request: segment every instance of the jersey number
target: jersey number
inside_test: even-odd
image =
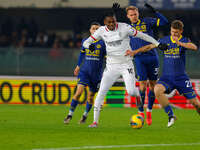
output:
[[[129,74],[133,74],[133,68],[128,68],[128,70]]]
[[[158,75],[159,69],[160,68],[155,68],[155,72],[154,75]]]
[[[188,80],[186,80],[185,83],[186,83],[186,87],[192,87],[192,85],[190,81]]]

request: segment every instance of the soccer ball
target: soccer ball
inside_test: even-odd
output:
[[[144,119],[141,115],[137,114],[133,115],[132,115],[130,124],[132,128],[139,129],[143,127],[144,123]]]

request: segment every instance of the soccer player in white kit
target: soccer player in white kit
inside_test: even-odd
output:
[[[115,81],[121,76],[123,77],[125,84],[126,89],[129,95],[134,97],[138,97],[136,101],[141,103],[139,91],[137,87],[135,85],[136,80],[135,79],[134,67],[132,62],[132,58],[129,56],[125,56],[126,51],[131,49],[130,44],[129,46],[130,40],[129,36],[134,36],[140,38],[153,44],[157,46],[158,46],[161,50],[163,45],[161,44],[153,38],[143,33],[133,29],[131,26],[125,23],[117,23],[113,13],[111,12],[104,16],[104,22],[105,26],[101,26],[98,30],[96,30],[94,34],[89,37],[83,44],[84,48],[88,48],[92,51],[94,47],[92,43],[93,42],[97,40],[102,40],[105,42],[106,46],[107,57],[106,62],[106,67],[104,71],[102,79],[100,84],[100,88],[96,97],[94,107],[94,120],[92,124],[88,127],[97,127],[99,120],[99,118],[101,106],[104,102],[104,98],[106,95],[108,91]]]

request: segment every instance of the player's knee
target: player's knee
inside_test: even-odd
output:
[[[100,111],[100,108],[96,106],[94,106],[94,111]]]
[[[101,105],[94,104],[94,111],[100,111],[101,109]]]
[[[79,99],[81,95],[81,93],[76,93],[73,97],[73,99],[79,100]]]

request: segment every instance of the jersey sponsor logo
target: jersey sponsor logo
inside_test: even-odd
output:
[[[141,24],[135,26],[135,28],[133,25],[133,29],[135,29],[141,32],[147,32],[147,27],[145,23],[146,22],[142,22]]]
[[[106,43],[107,45],[111,47],[116,47],[122,44],[122,40],[117,40],[119,41],[107,42]]]
[[[136,30],[137,30],[141,32],[147,32],[147,30],[146,25],[139,25],[141,26],[136,26]]]
[[[171,55],[171,54],[174,55],[179,55],[180,53],[180,49],[181,48],[178,47],[174,48],[168,49],[164,51],[164,54]]]
[[[181,57],[178,55],[179,56],[175,55],[177,56],[165,55],[165,58],[171,58],[176,59]]]
[[[96,49],[98,50],[94,50],[92,53],[89,49],[86,49],[86,56],[92,56],[99,57],[100,55],[100,50]]]
[[[93,60],[100,61],[100,59],[95,57],[86,57],[86,60]]]
[[[111,42],[117,41],[121,40],[121,34],[119,32],[116,32],[107,34],[106,33],[107,37],[106,37],[104,33],[103,37],[104,35],[104,41]]]

